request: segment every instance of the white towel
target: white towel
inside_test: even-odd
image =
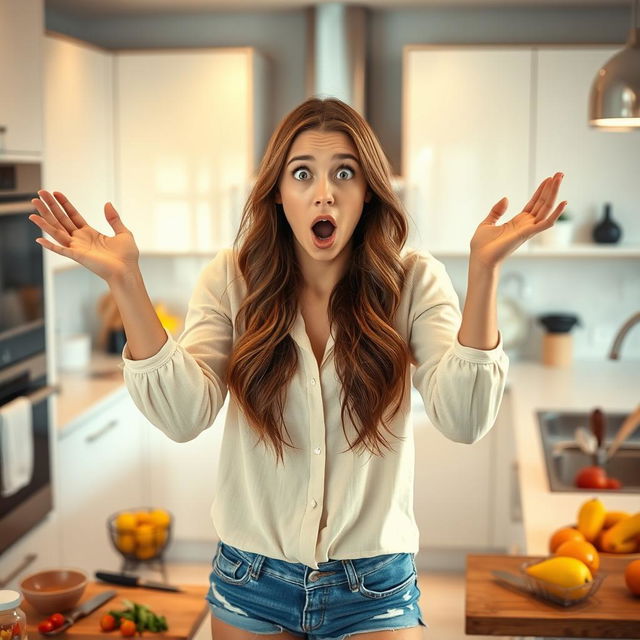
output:
[[[0,445],[2,456],[2,497],[9,497],[30,483],[32,477],[34,463],[32,421],[32,403],[27,397],[21,396],[0,407]]]

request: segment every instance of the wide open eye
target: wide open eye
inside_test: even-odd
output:
[[[346,171],[346,172],[350,172],[353,177],[355,174],[355,170],[351,167],[348,165],[341,165],[338,169],[338,175],[343,172]]]
[[[295,180],[296,178],[297,180],[296,175],[298,172],[309,173],[308,169],[305,167],[298,167],[292,171],[292,174]]]

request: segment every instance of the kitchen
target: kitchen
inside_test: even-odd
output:
[[[428,249],[446,265],[462,305],[465,296],[469,241],[474,227],[498,198],[507,195],[513,216],[544,176],[563,170],[562,198],[568,200],[569,225],[523,245],[503,266],[498,294],[499,325],[511,361],[505,398],[493,430],[471,447],[447,440],[430,424],[418,393],[412,395],[416,450],[415,513],[421,536],[416,560],[423,590],[422,608],[432,636],[458,638],[465,633],[465,571],[468,554],[546,555],[549,537],[558,528],[572,523],[582,502],[599,494],[608,510],[639,511],[638,491],[551,490],[537,411],[588,414],[599,406],[609,419],[606,440],[614,438],[613,416],[628,415],[638,406],[640,331],[630,327],[615,359],[608,357],[624,323],[638,311],[640,240],[637,206],[638,131],[597,131],[587,125],[588,91],[599,67],[625,46],[631,22],[631,2],[369,2],[359,7],[338,4],[178,2],[74,2],[70,0],[1,1],[0,78],[11,99],[1,100],[0,162],[42,166],[40,188],[63,191],[95,228],[112,235],[102,211],[112,201],[137,239],[145,282],[162,323],[178,337],[194,280],[220,247],[231,246],[243,204],[268,137],[283,115],[312,93],[332,93],[349,100],[372,124],[394,169],[395,186],[411,217],[409,245]],[[105,283],[64,257],[43,250],[47,386],[60,388],[49,398],[52,502],[43,519],[16,538],[0,555],[2,589],[17,588],[24,576],[51,566],[77,567],[87,572],[121,569],[123,559],[109,538],[105,520],[118,511],[145,505],[168,509],[174,519],[164,567],[137,566],[150,579],[205,585],[218,539],[210,515],[227,404],[212,427],[188,443],[173,443],[144,419],[128,397],[120,369],[123,334]],[[593,229],[602,222],[606,207],[622,234],[616,243],[594,242]],[[553,314],[572,316],[571,331],[547,332],[539,318]],[[461,86],[475,99],[459,100]],[[193,493],[194,479],[205,490]],[[205,619],[198,636],[209,632]],[[203,92],[202,85],[225,89]],[[424,490],[446,484],[446,491]]]

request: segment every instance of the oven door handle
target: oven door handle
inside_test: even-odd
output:
[[[37,404],[51,395],[59,393],[61,389],[59,385],[48,385],[23,396],[30,400],[32,405]]]

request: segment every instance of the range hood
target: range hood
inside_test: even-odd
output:
[[[306,83],[305,92],[307,96],[336,97],[348,104],[366,118],[365,107],[366,18],[366,8],[361,6],[350,6],[343,3],[332,2],[318,5],[306,9],[308,18]]]

